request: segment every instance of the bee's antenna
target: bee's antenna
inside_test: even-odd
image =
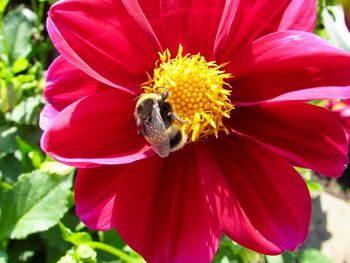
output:
[[[169,90],[168,86],[165,86],[164,91],[162,94],[162,100],[164,101],[168,98],[169,94]]]
[[[165,101],[169,96],[169,87],[167,86],[166,85],[162,94],[162,100]]]

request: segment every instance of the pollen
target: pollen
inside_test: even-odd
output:
[[[176,57],[172,58],[169,50],[159,54],[160,59],[157,61],[153,76],[149,75],[149,80],[141,85],[146,93],[162,93],[167,88],[169,94],[167,101],[172,105],[173,111],[182,122],[177,121],[177,125],[186,132],[190,142],[205,139],[209,136],[213,135],[217,138],[221,130],[228,135],[229,131],[224,125],[223,118],[230,118],[230,112],[234,107],[231,103],[229,98],[231,91],[231,86],[225,81],[233,76],[227,73],[223,69],[224,65],[218,65],[213,61],[207,62],[205,58],[199,53],[195,55],[187,54],[183,55],[183,48],[180,44]]]

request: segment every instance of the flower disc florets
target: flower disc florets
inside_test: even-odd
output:
[[[188,136],[190,141],[194,141],[205,138],[211,135],[218,137],[219,131],[225,131],[228,135],[229,131],[223,124],[223,117],[229,118],[230,111],[234,108],[229,99],[231,91],[229,84],[224,81],[232,76],[231,74],[225,73],[223,69],[223,65],[217,65],[214,61],[207,62],[204,57],[199,54],[193,55],[187,54],[183,56],[183,49],[180,44],[176,58],[171,58],[171,54],[168,49],[163,53],[159,53],[160,59],[157,63],[154,71],[153,78],[149,76],[149,80],[141,86],[146,93],[155,92],[160,93],[164,92],[166,86],[169,91],[169,96],[166,100],[172,105],[174,113],[185,122],[182,124],[178,123]]]

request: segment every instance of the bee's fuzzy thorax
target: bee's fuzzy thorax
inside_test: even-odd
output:
[[[142,103],[148,99],[155,100],[162,100],[162,95],[158,93],[144,93],[139,96],[136,104],[136,108],[138,108]]]

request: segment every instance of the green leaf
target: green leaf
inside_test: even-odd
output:
[[[269,263],[293,263],[297,262],[296,257],[296,253],[292,253],[287,251],[282,254],[277,256],[265,256],[266,262]]]
[[[27,69],[29,65],[29,61],[25,58],[21,57],[17,59],[14,63],[12,67],[12,70],[14,74],[16,74]]]
[[[78,263],[73,256],[74,255],[74,251],[76,250],[72,249],[70,250],[68,250],[66,254],[62,257],[61,257],[57,263]]]
[[[278,255],[276,256],[265,256],[266,262],[269,263],[284,263],[284,261],[282,255]]]
[[[62,234],[62,237],[67,241],[75,245],[75,246],[79,246],[92,241],[92,239],[89,233],[85,232],[73,232],[67,227],[63,224],[64,223],[59,222],[59,226]]]
[[[39,148],[32,146],[26,142],[18,136],[16,136],[16,141],[18,148],[20,152],[20,158],[19,158],[22,163],[23,168],[26,172],[28,168],[30,172],[32,169],[33,171],[33,167],[35,168],[39,168],[41,164],[44,160],[44,156],[40,150]]]
[[[282,254],[282,255],[284,262],[285,263],[295,263],[296,261],[296,254],[298,253],[293,252],[289,252],[287,251]]]
[[[24,140],[29,143],[33,145],[35,145],[39,143],[40,137],[42,132],[36,127],[23,125],[21,125],[16,127],[4,126],[0,126],[0,159],[9,154],[9,153],[13,153],[17,148],[16,141],[16,137],[19,136]]]
[[[234,242],[227,237],[223,236],[217,253],[214,259],[213,258],[213,263],[254,263],[258,262],[260,258],[259,254],[243,247]]]
[[[48,173],[52,173],[60,175],[65,175],[69,174],[73,172],[75,168],[58,162],[56,161],[46,161],[42,163],[40,167],[40,171]]]
[[[239,252],[239,258],[240,258],[242,263],[258,263],[260,260],[260,254],[259,254],[256,252],[250,250],[246,248],[242,247],[242,248]]]
[[[4,13],[7,6],[9,2],[9,0],[0,0],[0,19],[2,19]]]
[[[6,125],[7,122],[6,121],[5,115],[3,112],[2,113],[0,109],[0,126],[2,126]]]
[[[28,143],[32,145],[38,145],[39,142],[41,137],[42,131],[38,127],[30,125],[17,125],[18,132],[17,136],[19,136]],[[15,144],[16,144],[15,140],[14,143]]]
[[[311,180],[310,181],[306,181],[307,186],[310,192],[311,191],[319,192],[323,191],[323,186],[318,183]]]
[[[36,82],[35,77],[34,75],[30,74],[22,74],[12,78],[14,82],[18,83],[19,86],[24,86],[22,85],[30,83],[34,83]],[[22,88],[23,90],[23,87]]]
[[[86,263],[95,263],[97,262],[96,257],[97,259],[97,255],[96,251],[88,246],[84,245],[82,245],[78,247],[77,248],[74,254],[75,254],[75,256],[78,260],[83,262]]]
[[[31,42],[32,34],[32,29],[35,25],[36,15],[30,10],[21,5],[15,9],[9,12],[4,18],[5,36],[7,40],[10,53],[10,56],[13,62],[20,57],[27,57],[32,50],[32,40]],[[4,46],[0,45],[1,49],[0,48],[1,53],[4,53],[3,47]]]
[[[47,256],[46,262],[57,262],[62,256],[71,246],[71,245],[63,240],[59,227],[57,225],[44,232],[42,232],[39,234],[42,240],[44,241],[45,245],[46,256]]]
[[[91,235],[86,232],[78,232],[76,233],[72,233],[68,239],[67,237],[67,241],[68,241],[77,246],[79,246],[91,241],[92,241]]]
[[[7,182],[8,183],[13,183],[18,180],[17,179],[19,175],[23,173],[23,170],[20,161],[12,154],[10,154],[0,159],[0,173],[2,177],[3,181]]]
[[[339,0],[326,0],[326,5],[328,6],[332,6],[339,5]]]
[[[13,239],[20,239],[25,237],[32,233],[46,230],[58,223],[68,209],[68,199],[70,195],[70,190],[72,186],[72,175],[64,177],[55,175],[50,175],[35,171],[33,173],[23,175],[13,187],[12,189],[7,192],[3,202],[2,216],[0,222],[0,240],[7,236]]]
[[[17,135],[18,131],[17,127],[1,126],[0,127],[0,158],[8,154],[8,153],[12,153],[16,148],[16,145],[14,144],[15,140],[15,136]]]
[[[10,120],[19,124],[33,125],[37,125],[39,117],[39,115],[42,103],[42,100],[40,95],[39,95],[35,97],[30,97],[24,100],[14,108],[9,118]]]
[[[333,261],[328,257],[316,249],[306,249],[306,250],[299,252],[299,261],[302,263],[316,263],[314,262],[321,263],[332,263]]]
[[[2,251],[0,251],[0,263],[7,263],[8,261],[8,254],[7,256],[6,252]]]
[[[70,244],[66,243],[62,237],[61,232],[58,226],[54,226],[56,227],[51,228],[48,230],[41,233],[40,234],[41,238],[45,241],[48,247],[51,247],[56,249],[63,253],[63,252],[67,251],[70,247]]]
[[[7,82],[1,78],[0,83],[0,101],[1,111],[5,112],[11,112],[18,102],[21,96],[21,90],[19,90],[16,86],[14,82]]]

